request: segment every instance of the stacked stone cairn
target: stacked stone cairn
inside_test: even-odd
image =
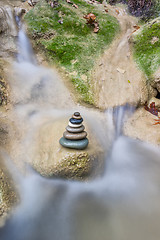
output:
[[[63,147],[75,149],[80,149],[80,150],[84,149],[88,146],[88,142],[89,142],[87,138],[86,139],[87,134],[88,133],[84,131],[85,128],[83,124],[82,125],[83,119],[79,112],[75,112],[69,120],[68,127],[67,125],[66,130],[63,134],[63,137],[61,138],[59,142]]]

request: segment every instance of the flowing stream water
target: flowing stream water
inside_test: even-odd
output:
[[[105,155],[106,162],[104,172],[100,178],[87,182],[82,182],[59,179],[48,179],[43,177],[31,170],[29,175],[24,176],[19,173],[14,174],[14,178],[19,187],[20,203],[14,211],[12,215],[5,225],[0,231],[0,240],[136,240],[159,240],[160,234],[160,149],[140,141],[122,135],[123,120],[133,111],[133,107],[123,106],[118,108],[107,110],[104,114],[108,122],[106,136],[110,130],[116,136],[112,142],[103,141],[103,147],[111,150]],[[22,28],[19,33],[19,44],[21,51],[18,56],[19,62],[14,64],[16,75],[15,81],[10,83],[13,91],[13,99],[15,106],[15,114],[21,123],[19,127],[23,131],[24,124],[26,128],[24,136],[31,125],[26,127],[29,117],[34,116],[36,112],[50,112],[50,117],[54,111],[55,118],[61,116],[68,111],[75,108],[71,98],[66,94],[65,89],[57,79],[57,77],[46,69],[37,65],[28,40]],[[30,151],[28,147],[24,154],[26,158]],[[36,126],[33,123],[32,130]]]

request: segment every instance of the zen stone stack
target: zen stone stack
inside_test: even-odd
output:
[[[68,148],[77,149],[81,149],[79,150],[85,149],[88,145],[88,139],[86,138],[87,134],[88,133],[84,131],[85,128],[83,124],[82,125],[83,119],[79,112],[75,112],[69,120],[68,127],[67,125],[66,130],[63,134],[63,136],[59,141],[62,146]]]

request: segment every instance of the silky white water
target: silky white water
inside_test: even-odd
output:
[[[83,113],[93,126],[93,132],[96,133],[104,149],[106,162],[104,171],[101,177],[88,182],[83,182],[55,179],[46,179],[42,177],[34,171],[28,170],[29,174],[25,177],[18,172],[11,170],[14,179],[17,183],[19,187],[19,192],[21,201],[4,227],[0,229],[0,240],[136,240],[159,240],[160,234],[160,149],[140,141],[131,139],[122,135],[123,120],[133,111],[132,107],[120,107],[115,110],[110,109],[103,114],[107,122],[105,135],[100,134],[102,127],[96,119],[96,114],[91,114],[88,110],[74,104],[70,106],[71,100],[70,96],[66,94],[64,86],[57,77],[48,70],[35,64],[32,57],[21,57],[33,53],[28,50],[28,39],[22,33],[19,37],[19,44],[23,46],[19,55],[19,62],[14,64],[15,74],[15,81],[11,81],[12,92],[13,96],[14,111],[18,122],[22,122],[19,126],[19,130],[24,131],[23,135],[25,140],[22,144],[28,143],[25,153],[22,150],[23,159],[27,158],[30,152],[29,146],[35,143],[29,138],[30,134],[39,123],[39,119],[47,118],[51,121],[64,116],[76,108],[81,109]]]

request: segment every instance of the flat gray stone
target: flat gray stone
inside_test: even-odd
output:
[[[66,128],[67,131],[73,133],[79,133],[83,131],[84,131],[85,128],[83,124],[81,127],[77,128],[75,128],[68,126]]]
[[[87,138],[86,138],[82,140],[71,140],[65,139],[63,136],[59,141],[60,144],[64,147],[68,148],[81,150],[85,149],[88,145],[89,142]]]
[[[63,137],[70,140],[80,140],[86,138],[87,134],[87,132],[83,131],[80,133],[71,133],[67,131],[66,130],[63,134]]]

